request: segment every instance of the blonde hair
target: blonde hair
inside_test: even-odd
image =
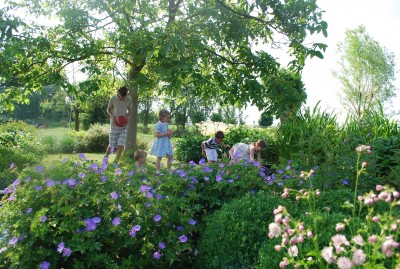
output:
[[[168,110],[164,109],[163,109],[159,111],[159,115],[157,116],[159,116],[159,120],[162,120],[163,117],[167,115],[170,115],[170,112]]]
[[[134,153],[134,158],[137,162],[140,158],[144,158],[147,157],[147,152],[143,150],[136,150]]]

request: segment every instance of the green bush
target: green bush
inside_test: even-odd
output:
[[[83,152],[104,152],[109,142],[109,125],[93,124],[95,125],[91,125],[89,129],[85,134],[82,141],[82,146]]]
[[[36,129],[33,127],[28,125],[23,122],[10,122],[0,125],[1,134],[0,132],[0,170],[2,174],[1,185],[0,187],[8,186],[15,178],[9,176],[6,170],[10,169],[10,165],[13,164],[14,168],[18,171],[28,165],[34,165],[41,161],[45,153],[43,146],[42,147],[35,135]]]
[[[62,137],[59,143],[59,145],[58,147],[60,152],[63,153],[72,153],[77,152],[77,150],[79,147],[79,143],[74,137],[67,135],[63,137]]]
[[[200,236],[200,240],[198,246],[199,254],[197,260],[197,264],[198,268],[250,268],[254,265],[258,258],[258,252],[268,233],[268,226],[273,220],[273,210],[280,204],[285,206],[289,206],[288,200],[283,200],[279,197],[272,196],[270,193],[261,192],[256,194],[248,194],[241,198],[234,200],[230,203],[224,205],[220,210],[213,213],[210,217],[206,219],[206,225]]]
[[[175,150],[174,155],[177,160],[186,162],[193,161],[197,163],[198,163],[201,158],[202,158],[201,151],[201,143],[208,138],[197,133],[190,136],[184,138],[180,138],[176,139],[175,146]]]

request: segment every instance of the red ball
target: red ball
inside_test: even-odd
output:
[[[124,127],[128,122],[127,118],[124,116],[119,116],[118,118],[117,116],[116,122],[117,120],[117,124],[116,125],[120,127]]]

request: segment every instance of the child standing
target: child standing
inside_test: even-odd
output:
[[[171,168],[171,164],[173,157],[173,152],[172,145],[170,139],[172,136],[172,130],[168,130],[168,124],[170,117],[169,111],[165,110],[161,110],[159,113],[159,120],[156,124],[155,129],[155,139],[153,143],[152,147],[150,151],[150,154],[157,157],[156,164],[156,174],[160,174],[161,159],[166,155],[168,159],[167,164],[167,169],[170,170]]]
[[[251,162],[258,161],[261,165],[261,151],[265,149],[266,147],[266,142],[263,140],[257,140],[259,141],[250,144],[240,143],[235,144],[230,150],[229,152],[231,159],[231,164],[239,162],[242,160],[247,160],[248,158]],[[257,154],[257,161],[255,158],[255,154]]]
[[[222,131],[215,132],[215,136],[207,140],[202,142],[201,146],[202,152],[202,156],[207,157],[208,164],[212,164],[216,162],[218,158],[217,150],[216,149],[220,144],[225,148],[229,146],[223,144],[224,134]]]

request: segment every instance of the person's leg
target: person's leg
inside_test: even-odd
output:
[[[114,162],[117,164],[121,156],[126,143],[127,129],[127,127],[122,127],[124,128],[118,127],[118,135],[116,153],[116,157]]]
[[[115,127],[111,126],[110,128],[109,139],[109,145],[107,146],[105,156],[108,157],[111,152],[111,149],[115,149],[117,147],[118,143],[118,133]]]
[[[172,155],[168,155],[167,166],[167,168],[170,172],[172,163],[173,159],[173,156]]]
[[[162,157],[157,157],[156,162],[156,172],[159,173],[160,171],[160,166]]]
[[[216,149],[205,149],[205,151],[208,163],[211,164],[215,163],[217,160],[217,155],[218,157]]]

